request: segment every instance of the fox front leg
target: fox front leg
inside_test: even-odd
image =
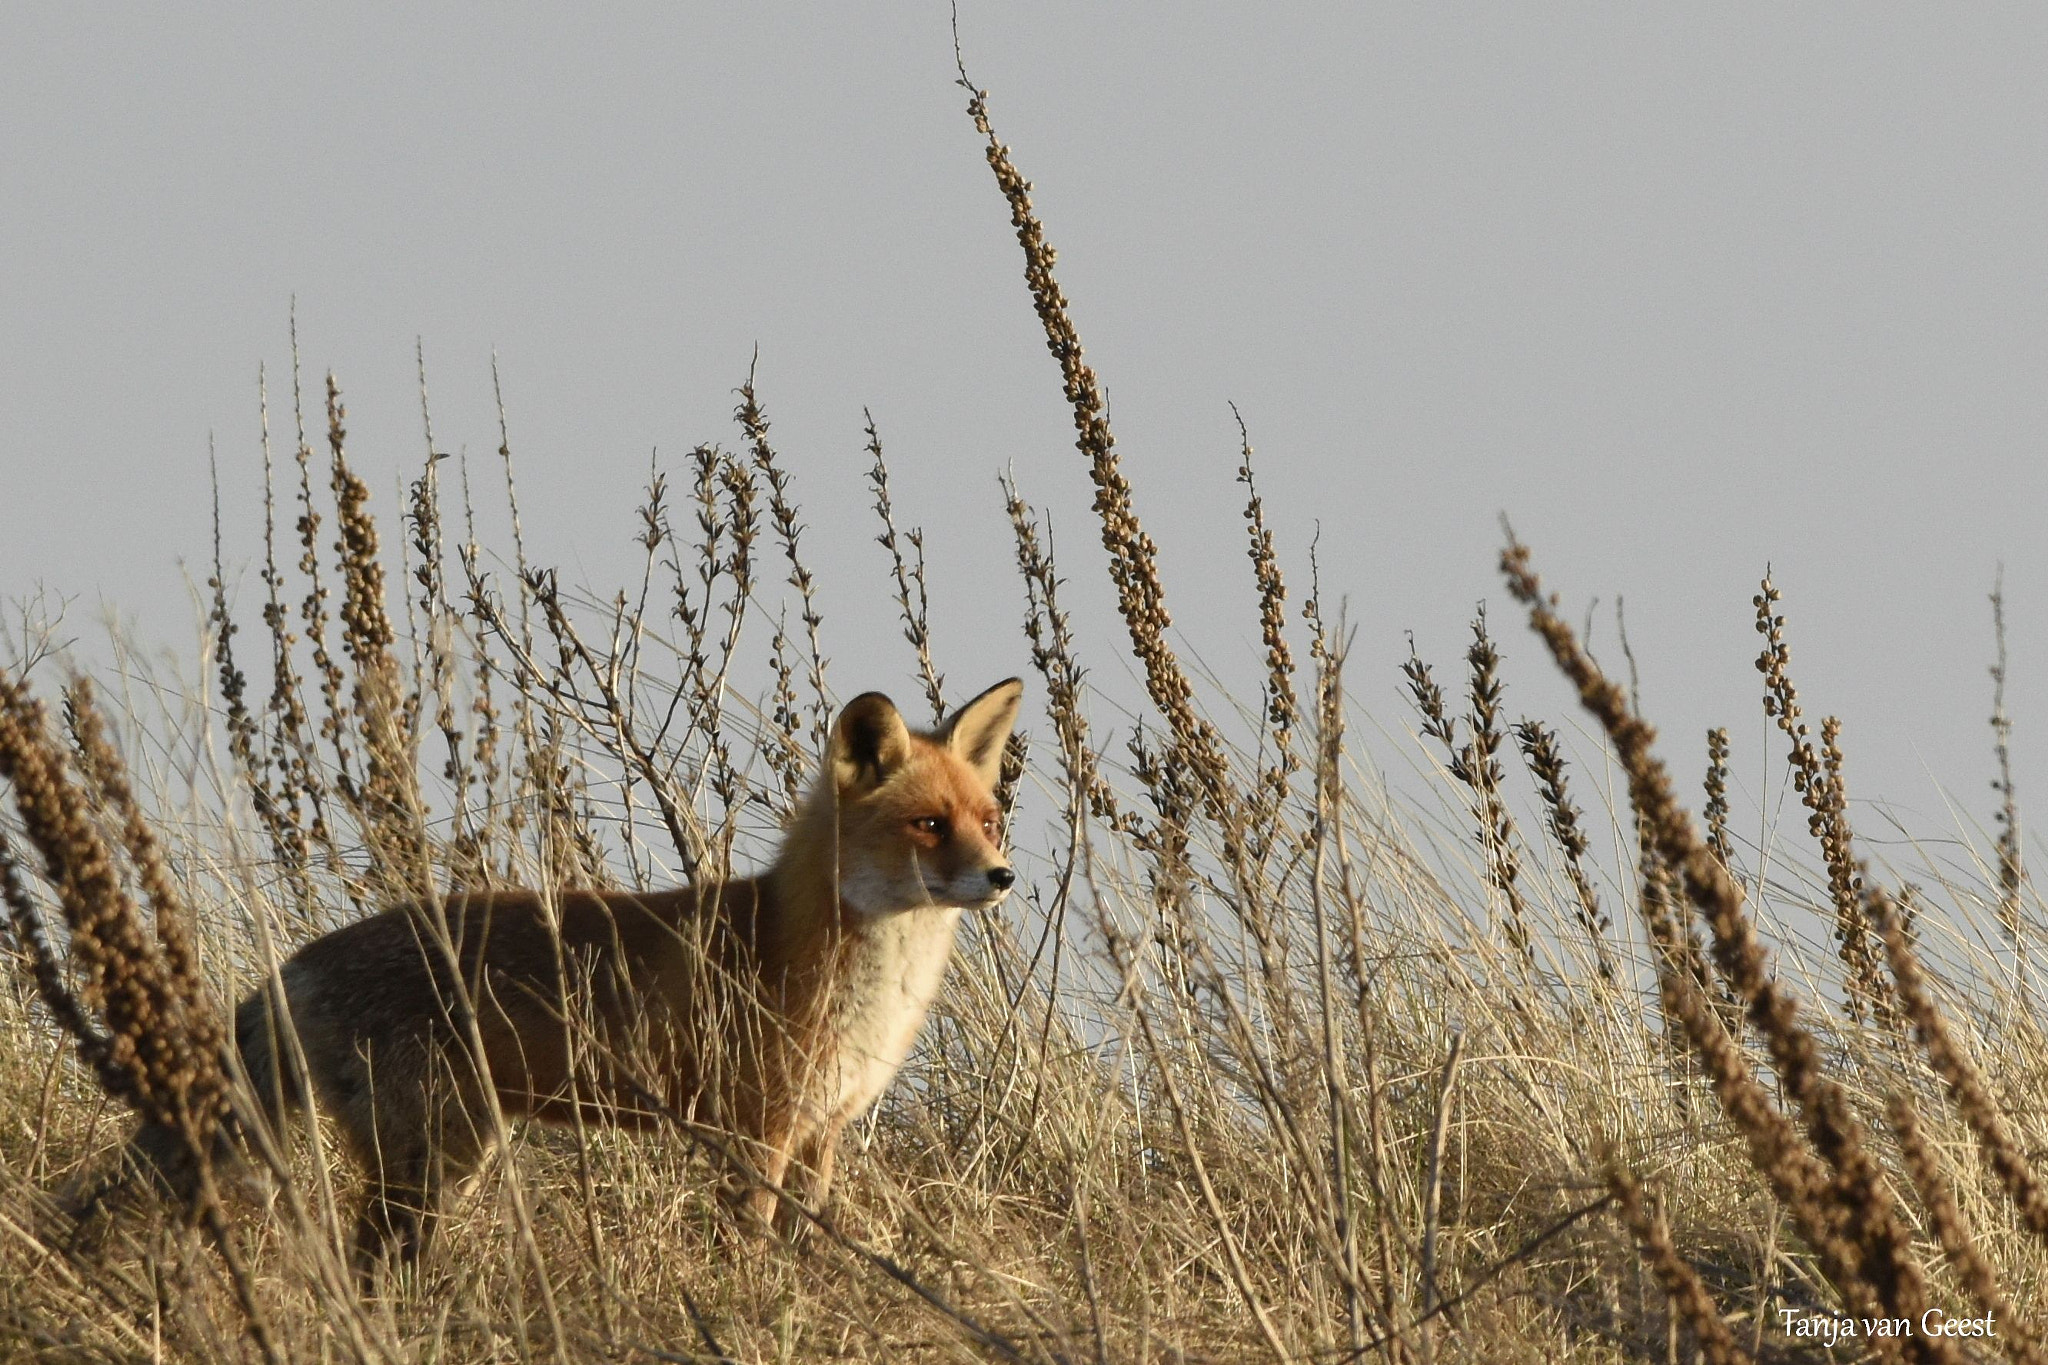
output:
[[[766,1232],[775,1229],[785,1179],[790,1172],[796,1139],[794,1122],[786,1118],[767,1125],[768,1131],[756,1139],[737,1139],[735,1156],[740,1158],[731,1174],[725,1198],[738,1224],[749,1231]]]
[[[786,1201],[778,1212],[777,1229],[792,1240],[807,1230],[810,1220],[805,1217],[797,1202],[814,1213],[824,1213],[833,1179],[839,1142],[845,1123],[842,1119],[815,1130],[797,1145],[787,1183],[796,1200]]]

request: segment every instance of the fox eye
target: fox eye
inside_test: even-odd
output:
[[[920,816],[910,820],[909,825],[919,833],[935,837],[943,837],[946,830],[946,824],[943,818],[938,816]]]
[[[986,836],[993,842],[997,837],[999,832],[999,818],[994,815],[989,815],[982,821],[982,829]]]

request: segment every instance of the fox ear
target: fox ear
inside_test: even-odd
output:
[[[910,754],[910,734],[899,712],[887,696],[872,691],[855,698],[844,706],[834,726],[829,757],[835,782],[841,792],[879,786],[907,760]]]
[[[974,769],[988,788],[994,790],[999,778],[1002,754],[1018,715],[1023,689],[1022,680],[1011,678],[995,685],[967,703],[944,724],[938,736],[953,754]]]

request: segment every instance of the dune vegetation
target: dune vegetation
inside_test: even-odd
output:
[[[375,517],[335,379],[266,396],[268,506],[255,611],[242,612],[217,568],[201,671],[169,681],[132,656],[95,684],[25,615],[0,676],[0,951],[0,1358],[78,1361],[1536,1361],[2041,1360],[2048,1284],[2048,1059],[2035,998],[2042,908],[2025,874],[2001,711],[1988,750],[2006,800],[1979,855],[1953,831],[1914,865],[1872,862],[1852,832],[1838,723],[1809,723],[1793,681],[1786,609],[1768,579],[1755,597],[1763,707],[1779,728],[1797,829],[1732,813],[1726,733],[1664,743],[1556,607],[1533,549],[1506,536],[1501,599],[1456,669],[1410,661],[1414,743],[1433,773],[1429,799],[1394,793],[1366,754],[1345,688],[1345,632],[1315,584],[1286,583],[1246,452],[1240,478],[1264,692],[1234,704],[1176,651],[1160,571],[1025,181],[968,90],[1073,419],[1120,620],[1111,624],[1146,695],[1128,724],[1091,687],[1042,514],[1009,485],[1017,615],[1044,720],[1012,742],[1002,793],[1021,883],[1003,908],[966,926],[939,1007],[899,1080],[846,1149],[834,1202],[792,1243],[737,1232],[723,1213],[715,1133],[517,1126],[422,1262],[360,1294],[348,1252],[355,1172],[314,1125],[250,1133],[224,1021],[295,946],[375,907],[490,885],[652,887],[759,867],[810,778],[834,712],[802,510],[751,377],[739,391],[732,435],[649,482],[638,517],[643,572],[622,588],[570,584],[525,555],[509,434],[489,460],[424,459],[398,516]],[[204,1152],[221,1126],[241,1129],[241,1163],[212,1166],[194,1211],[125,1191],[75,1224],[53,1196],[91,1186],[132,1127],[131,1110],[173,1122]],[[934,718],[960,699],[935,667],[920,538],[897,521],[881,439],[870,425],[871,487],[897,618]],[[1566,745],[1575,719],[1509,717],[1494,633],[1524,624],[1577,691],[1599,744]],[[1990,1318],[1978,1336],[1939,1335],[1933,1325]]]

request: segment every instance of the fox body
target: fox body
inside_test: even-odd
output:
[[[749,1215],[789,1223],[777,1189],[822,1202],[842,1129],[875,1102],[904,1060],[937,992],[963,909],[993,906],[1015,880],[1000,844],[993,789],[1023,689],[1013,678],[976,697],[932,734],[913,733],[887,698],[873,692],[848,703],[835,723],[824,768],[769,869],[754,878],[655,893],[478,891],[377,913],[307,944],[237,1010],[237,1045],[255,1097],[273,1125],[310,1096],[333,1118],[369,1179],[356,1245],[365,1268],[388,1251],[409,1258],[426,1242],[446,1188],[477,1168],[498,1129],[491,1103],[505,1116],[641,1127],[681,1119],[715,1128],[760,1176],[741,1196]]]

